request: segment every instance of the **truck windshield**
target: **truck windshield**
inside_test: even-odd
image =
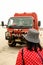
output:
[[[31,17],[13,17],[9,19],[8,22],[8,26],[14,25],[19,26],[33,26],[33,18]]]

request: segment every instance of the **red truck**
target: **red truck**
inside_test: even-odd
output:
[[[33,12],[34,13],[16,13],[15,12],[14,17],[11,17],[8,19],[7,30],[5,33],[5,39],[8,40],[8,45],[11,47],[16,46],[17,43],[21,45],[26,43],[25,39],[23,38],[23,34],[26,35],[24,34],[28,34],[27,33],[30,28],[35,28],[33,29],[39,30],[40,22],[39,20],[38,22],[38,19],[37,14]]]

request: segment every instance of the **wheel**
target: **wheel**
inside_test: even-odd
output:
[[[10,47],[15,47],[16,46],[16,42],[15,44],[14,40],[10,41],[8,41],[9,48]]]
[[[11,40],[8,40],[8,43],[11,43]]]

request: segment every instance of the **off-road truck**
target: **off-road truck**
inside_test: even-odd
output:
[[[38,22],[37,14],[35,13],[16,13],[15,12],[14,17],[10,17],[8,20],[8,23],[6,29],[7,27],[7,31],[5,33],[5,39],[8,40],[8,45],[11,47],[16,46],[17,43],[21,45],[26,43],[25,39],[23,38],[23,34],[26,35],[24,34],[28,34],[27,33],[30,28],[34,28],[34,29],[38,30],[40,25],[40,21]]]

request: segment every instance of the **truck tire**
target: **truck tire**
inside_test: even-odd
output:
[[[9,47],[15,47],[16,45],[17,44],[13,41],[15,40],[11,41],[9,39],[8,43]]]

